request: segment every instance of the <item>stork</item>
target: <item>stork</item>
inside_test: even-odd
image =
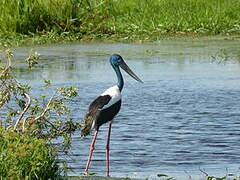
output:
[[[89,135],[91,131],[95,129],[95,133],[91,143],[90,148],[89,154],[85,170],[85,173],[88,174],[88,172],[92,156],[94,150],[94,146],[96,141],[100,126],[105,123],[109,122],[109,126],[106,147],[106,175],[109,176],[109,165],[110,167],[109,160],[110,140],[112,121],[115,116],[119,111],[121,106],[121,92],[124,85],[124,81],[119,67],[126,71],[131,77],[140,82],[142,82],[140,78],[135,74],[133,72],[124,61],[122,57],[118,54],[113,54],[110,58],[110,63],[112,67],[116,73],[118,81],[116,86],[111,87],[105,91],[99,96],[90,104],[87,112],[84,118],[83,123],[84,125],[81,132],[82,137]]]

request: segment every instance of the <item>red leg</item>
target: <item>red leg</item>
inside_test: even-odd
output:
[[[112,121],[110,121],[109,124],[108,136],[107,141],[106,150],[106,154],[107,168],[106,176],[110,177],[109,176],[110,164],[109,159],[110,153],[109,155],[110,145],[110,139],[111,131]]]
[[[98,130],[96,130],[95,134],[92,141],[90,148],[90,150],[87,162],[85,172],[88,173],[88,168],[89,170],[90,163],[94,149],[95,149],[94,146],[97,138],[98,132]]]

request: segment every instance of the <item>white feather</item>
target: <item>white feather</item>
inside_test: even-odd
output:
[[[105,109],[109,107],[117,102],[121,99],[121,93],[118,86],[116,86],[118,85],[114,86],[108,89],[100,95],[107,95],[111,96],[111,100],[107,103],[109,104],[107,104],[101,109]]]

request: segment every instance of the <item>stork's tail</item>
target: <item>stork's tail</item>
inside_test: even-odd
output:
[[[84,137],[90,134],[91,130],[92,129],[87,126],[84,126],[82,130],[81,131],[81,137]]]
[[[94,124],[95,124],[93,119],[92,117],[87,115],[84,119],[83,123],[83,127],[81,131],[81,137],[84,137],[90,134],[92,129],[94,128]]]

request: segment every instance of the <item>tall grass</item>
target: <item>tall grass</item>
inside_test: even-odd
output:
[[[114,21],[117,27],[117,30],[122,32],[140,34],[138,33],[153,35],[151,34],[172,33],[181,32],[204,33],[209,33],[214,34],[236,32],[240,31],[240,0],[134,0],[130,1],[122,0],[110,1],[107,3],[111,5],[110,14],[114,15]]]
[[[215,34],[240,33],[240,0],[130,0],[41,0],[0,0],[0,29],[1,33],[14,33],[29,34],[39,32],[48,32],[53,31],[59,33],[68,32],[80,34],[80,38],[84,36],[90,36],[115,35],[125,37],[157,36],[162,34],[181,33],[194,33]]]
[[[44,30],[48,30],[52,28],[59,29],[63,31],[68,30],[71,23],[77,17],[78,3],[71,0],[1,0],[0,5],[1,12],[0,17],[0,27],[1,31],[8,32],[26,33],[40,31]]]

